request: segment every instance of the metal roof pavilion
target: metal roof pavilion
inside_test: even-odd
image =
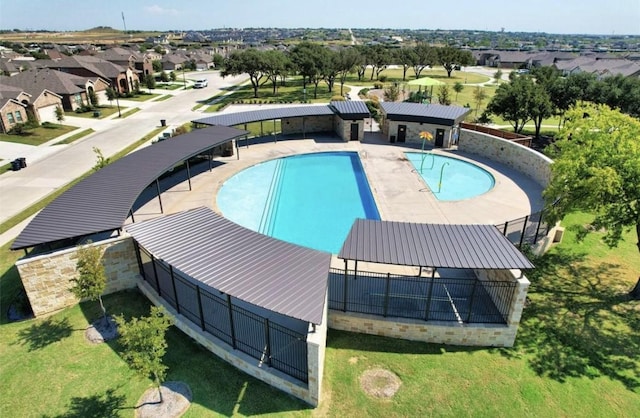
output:
[[[255,305],[314,324],[320,324],[323,318],[328,276],[331,259],[331,254],[277,240],[242,227],[226,219],[207,208],[201,207],[194,209],[130,225],[124,227],[142,247],[191,278],[222,292]]]
[[[457,106],[448,106],[437,104],[427,104],[396,102],[382,102],[381,106],[388,120],[398,121],[417,122],[429,123],[447,126],[452,126],[463,120],[465,116],[471,111],[471,109]]]
[[[214,147],[246,134],[246,131],[222,126],[199,129],[172,139],[156,143],[126,156],[106,166],[69,189],[48,205],[30,222],[11,245],[12,250],[33,247],[38,245],[92,234],[120,229],[123,225],[135,201],[145,188],[166,171],[181,162]]]
[[[334,115],[333,110],[327,105],[309,105],[307,106],[285,106],[276,108],[264,109],[249,111],[219,114],[217,115],[195,120],[192,122],[201,124],[212,125],[234,126],[238,125],[266,120],[283,119],[295,117],[314,116],[330,116]]]
[[[424,224],[356,219],[338,255],[342,259],[397,265],[443,268],[472,269],[529,269],[535,267],[514,245],[492,225],[466,225]]]

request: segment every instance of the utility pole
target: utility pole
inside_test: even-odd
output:
[[[126,23],[125,19],[124,12],[121,12],[122,19],[123,21],[124,31],[125,35],[127,32]]]

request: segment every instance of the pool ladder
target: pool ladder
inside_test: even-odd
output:
[[[275,215],[275,208],[277,208],[280,197],[280,192],[282,184],[282,178],[284,167],[286,163],[284,159],[278,159],[273,174],[262,215],[258,231],[263,234],[268,235],[272,234],[276,216]]]

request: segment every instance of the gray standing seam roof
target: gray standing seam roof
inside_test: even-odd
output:
[[[422,122],[431,123],[449,126],[452,126],[463,119],[465,115],[469,113],[472,109],[456,106],[447,106],[436,104],[404,103],[402,102],[382,102],[381,106],[388,120]]]
[[[331,254],[307,248],[271,238],[235,224],[207,208],[201,207],[190,210],[126,226],[125,228],[142,247],[186,275],[208,286],[242,300],[285,315],[315,324],[322,324]]]
[[[466,225],[424,224],[356,219],[338,255],[341,259],[400,265],[445,268],[510,269],[529,269],[535,266],[505,237],[492,225]]]
[[[333,108],[342,119],[362,119],[371,117],[369,110],[366,105],[363,101],[349,101],[332,101],[330,104],[332,108]]]
[[[287,118],[309,116],[330,116],[335,113],[327,105],[314,105],[310,106],[286,106],[277,108],[265,109],[250,111],[221,114],[192,121],[198,123],[209,125],[215,125],[232,126],[266,120],[282,119]]]
[[[163,173],[178,163],[214,147],[246,134],[246,131],[225,127],[210,127],[202,129],[198,129],[175,138],[157,143],[128,155],[103,168],[66,191],[46,207],[29,223],[12,244],[11,249],[19,249],[121,228],[126,220],[135,201],[145,188]]]

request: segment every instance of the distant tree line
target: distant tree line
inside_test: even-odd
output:
[[[515,132],[521,132],[527,122],[533,121],[535,128],[535,136],[539,137],[543,119],[553,116],[560,116],[560,125],[564,122],[565,113],[577,103],[583,101],[599,104],[605,104],[612,108],[634,117],[640,117],[640,79],[618,75],[598,79],[594,74],[582,72],[563,77],[557,69],[551,67],[537,67],[529,74],[519,74],[512,72],[510,76],[510,82],[500,85],[487,107],[485,115],[481,119],[488,119],[490,114],[497,115],[508,121],[513,127]]]
[[[463,66],[475,64],[471,52],[451,47],[434,47],[423,43],[409,48],[388,48],[383,45],[352,46],[335,49],[319,44],[304,41],[287,52],[276,50],[263,51],[252,48],[234,52],[222,62],[222,76],[248,74],[254,91],[254,97],[258,97],[259,87],[267,83],[271,84],[274,95],[277,95],[278,85],[283,85],[287,76],[300,75],[303,81],[303,89],[313,85],[313,95],[316,99],[318,86],[322,81],[327,84],[329,92],[332,92],[336,82],[340,84],[340,94],[343,95],[343,87],[348,74],[356,73],[359,80],[364,80],[366,68],[371,68],[371,80],[378,80],[382,72],[392,63],[401,65],[403,69],[403,80],[406,80],[408,70],[412,68],[417,79],[425,68],[442,65],[450,78],[453,71]]]

